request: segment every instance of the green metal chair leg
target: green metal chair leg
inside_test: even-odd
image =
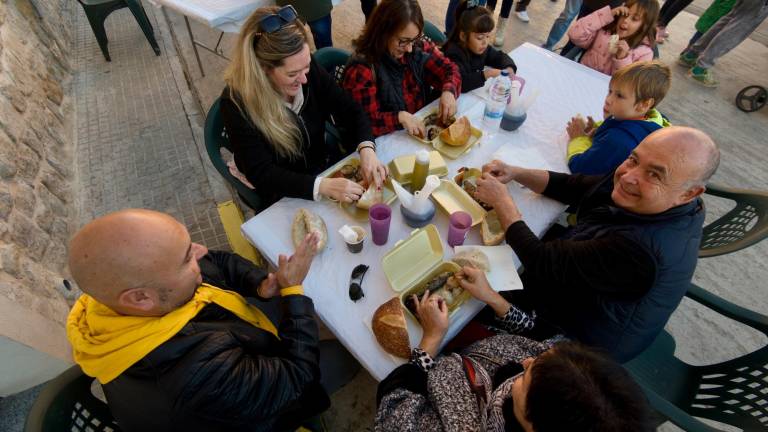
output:
[[[157,42],[155,38],[153,29],[140,0],[125,0],[130,10],[138,23],[156,55],[160,56],[160,50]]]

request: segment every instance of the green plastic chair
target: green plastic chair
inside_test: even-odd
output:
[[[644,390],[651,404],[657,412],[685,430],[692,432],[708,432],[721,430],[705,424],[694,417],[705,418],[741,428],[746,431],[768,430],[768,345],[753,352],[731,360],[707,366],[695,366],[687,364],[674,356],[675,340],[664,330],[653,344],[636,358],[624,365]],[[729,318],[749,326],[768,336],[768,317],[731,303],[693,284],[685,296]]]
[[[768,237],[768,192],[729,188],[714,184],[708,184],[706,194],[736,201],[736,206],[723,216],[704,227],[699,252],[700,258],[719,256],[740,250],[755,244]]]
[[[24,432],[58,432],[62,431],[73,432],[83,431],[100,432],[119,432],[120,429],[114,420],[107,405],[92,394],[90,388],[94,379],[83,374],[79,366],[73,366],[45,385],[26,417]]]
[[[445,43],[447,39],[446,35],[433,24],[425,19],[424,24],[423,32],[426,37],[437,45],[441,45]]]
[[[209,157],[212,163],[221,176],[234,188],[244,203],[258,213],[262,208],[262,200],[255,191],[247,187],[239,180],[230,174],[228,167],[221,156],[221,148],[225,148],[232,151],[224,126],[220,111],[220,99],[216,99],[208,112],[205,123],[204,135],[206,148]]]
[[[330,47],[325,47],[316,51],[314,55],[315,60],[333,77],[337,83],[341,83],[343,78],[344,70],[350,56],[349,52],[338,48]]]
[[[77,0],[83,8],[101,50],[106,60],[110,63],[111,59],[108,50],[108,40],[104,26],[104,22],[109,15],[114,11],[123,8],[128,7],[136,20],[156,55],[160,56],[160,50],[157,42],[155,38],[153,29],[140,0]]]

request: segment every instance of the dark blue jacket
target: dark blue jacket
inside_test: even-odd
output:
[[[512,224],[507,231],[507,241],[514,249],[524,266],[524,283],[526,296],[544,321],[554,325],[571,337],[590,345],[605,349],[618,361],[625,362],[642,352],[658,335],[687,290],[696,266],[704,216],[703,202],[699,199],[655,215],[638,215],[615,207],[610,197],[613,186],[612,176],[594,177],[550,173],[550,182],[544,194],[577,207],[577,224],[562,238],[546,242],[539,240],[522,221]]]
[[[663,127],[665,121],[661,115],[645,120],[618,120],[612,117],[607,118],[596,130],[592,138],[592,146],[582,153],[574,155],[568,161],[569,168],[573,174],[598,175],[604,175],[616,169],[630,154],[635,147],[649,134]]]

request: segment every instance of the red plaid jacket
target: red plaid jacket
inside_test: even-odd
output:
[[[371,121],[372,131],[375,136],[380,136],[402,128],[398,120],[398,112],[380,112],[377,96],[376,82],[373,70],[370,66],[358,63],[347,67],[342,84],[343,88],[347,90],[368,114]],[[453,63],[433,44],[425,41],[422,50],[430,55],[424,66],[425,76],[423,80],[433,88],[451,92],[458,98],[461,87],[461,76],[457,66]],[[406,68],[402,86],[404,98],[408,113],[414,113],[426,104],[425,98],[410,69]],[[400,58],[400,62],[405,64],[405,58]]]

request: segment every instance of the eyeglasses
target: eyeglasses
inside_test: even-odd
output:
[[[365,274],[369,268],[367,265],[361,264],[353,269],[351,276],[349,288],[349,296],[351,300],[356,302],[361,299],[364,295],[361,286],[363,278]]]
[[[288,5],[279,9],[277,13],[264,16],[259,22],[259,28],[263,31],[257,34],[258,37],[265,33],[267,34],[276,32],[284,26],[293,22],[297,19],[298,16],[296,11],[292,5]]]
[[[405,38],[399,38],[398,41],[398,46],[399,48],[403,48],[409,45],[411,45],[424,40],[425,38],[425,34],[421,34],[415,38],[411,39]]]

